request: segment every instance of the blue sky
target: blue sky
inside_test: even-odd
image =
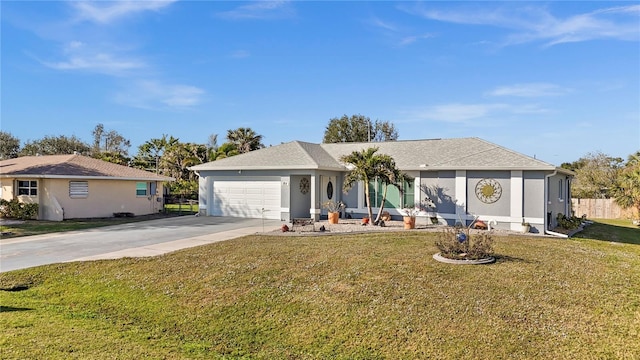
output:
[[[329,118],[358,114],[396,124],[401,140],[436,138],[478,137],[557,165],[596,151],[623,158],[640,149],[640,5],[636,2],[450,2],[284,1],[264,2],[213,1],[111,2],[2,1],[1,7],[1,128],[24,141],[40,139],[46,135],[74,135],[90,143],[92,130],[99,122],[132,140],[131,156],[147,140],[169,134],[185,142],[206,143],[210,134],[219,134],[222,143],[228,129],[252,127],[268,146],[296,140],[320,143]]]

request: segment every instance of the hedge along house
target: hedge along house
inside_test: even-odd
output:
[[[570,187],[572,172],[477,138],[459,138],[371,143],[349,143],[317,144],[295,141],[191,167],[199,177],[200,212],[204,215],[261,218],[289,221],[295,218],[312,218],[318,220],[327,214],[321,203],[329,200],[345,202],[346,207],[342,215],[356,218],[367,216],[366,202],[362,182],[343,194],[343,181],[350,168],[338,160],[341,156],[372,147],[379,148],[377,153],[391,155],[399,169],[413,177],[414,181],[403,185],[403,190],[390,186],[384,208],[396,219],[403,215],[403,209],[426,203],[428,198],[435,203],[436,208],[420,213],[425,217],[437,217],[441,223],[453,224],[460,222],[468,224],[477,217],[497,228],[519,230],[523,221],[530,222],[533,232],[542,232],[555,227],[557,214],[570,215]],[[382,198],[382,185],[372,182],[370,189],[373,211],[377,214]]]
[[[14,158],[0,161],[0,178],[1,198],[5,200],[16,199],[21,202],[39,204],[38,220],[61,221],[65,219],[80,218],[112,217],[116,213],[131,213],[135,215],[153,214],[163,210],[163,183],[174,179],[142,170],[115,164],[76,154],[67,155],[31,156]]]

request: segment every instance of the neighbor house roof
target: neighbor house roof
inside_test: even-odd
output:
[[[68,155],[28,156],[9,159],[0,161],[0,177],[9,178],[21,177],[24,178],[71,178],[80,179],[88,178],[155,181],[171,181],[173,178],[155,174],[150,172],[104,161],[76,154]]]
[[[399,169],[404,171],[417,170],[538,170],[570,172],[550,164],[478,138],[466,138],[415,140],[365,143],[341,143],[317,144],[295,141],[191,167],[194,171],[211,170],[255,170],[278,169],[309,169],[346,171],[347,167],[338,160],[341,156],[372,147],[378,147],[378,153],[390,155],[395,161]]]

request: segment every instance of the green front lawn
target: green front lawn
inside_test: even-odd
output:
[[[497,263],[479,266],[442,264],[430,258],[436,251],[434,234],[421,232],[388,233],[310,237],[251,236],[151,258],[58,264],[0,274],[0,305],[0,350],[2,359],[44,358],[51,359],[87,358],[154,359],[429,359],[640,359],[640,245],[586,239],[566,240],[518,236],[496,238]]]
[[[594,224],[586,227],[583,231],[575,235],[576,238],[595,239],[614,242],[627,243],[640,245],[640,227],[633,224],[631,220],[611,219],[593,219]]]

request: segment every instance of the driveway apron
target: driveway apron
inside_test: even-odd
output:
[[[169,218],[138,222],[71,232],[46,234],[0,240],[0,272],[8,271],[61,262],[95,260],[128,257],[154,256],[181,249],[230,239],[246,235],[270,231],[279,227],[282,222],[274,220],[248,219],[224,217],[210,217],[182,216],[184,217]]]

